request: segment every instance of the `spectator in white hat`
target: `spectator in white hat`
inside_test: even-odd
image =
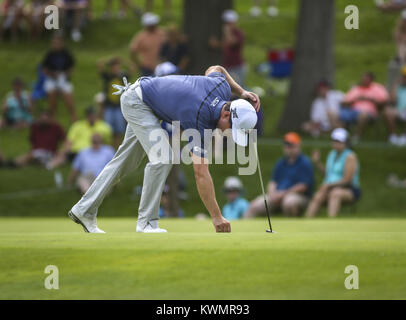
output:
[[[309,218],[315,217],[323,204],[327,202],[327,211],[329,217],[336,217],[343,203],[352,203],[360,199],[361,194],[359,174],[360,170],[360,166],[356,154],[349,148],[349,135],[346,129],[338,128],[333,130],[331,137],[333,150],[329,153],[325,167],[320,163],[320,153],[316,150],[313,154],[313,161],[319,170],[323,172],[325,176],[323,183],[319,190],[314,195],[308,207],[305,215]]]
[[[130,44],[130,50],[131,58],[137,68],[140,70],[141,76],[152,76],[156,67],[159,63],[160,59],[160,50],[165,40],[165,33],[158,25],[160,21],[160,17],[153,13],[147,12],[142,17],[141,22],[144,29],[135,35]]]
[[[215,49],[221,49],[223,56],[223,65],[228,71],[233,78],[239,85],[244,86],[245,81],[246,69],[243,57],[244,39],[244,34],[237,24],[239,17],[237,13],[233,10],[225,10],[222,15],[223,25],[222,39],[220,41],[213,35],[209,40],[209,46]]]
[[[244,213],[249,207],[249,203],[246,199],[242,197],[243,191],[243,185],[241,181],[238,177],[231,176],[227,177],[224,183],[223,190],[227,198],[227,204],[223,207],[222,212],[223,216],[228,220],[232,220],[241,219]]]

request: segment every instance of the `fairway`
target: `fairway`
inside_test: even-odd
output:
[[[232,222],[232,234],[214,234],[210,220],[200,221],[190,219],[178,220],[161,220],[160,226],[169,230],[169,234],[135,234],[136,219],[120,218],[100,218],[99,225],[107,234],[86,234],[76,225],[67,218],[0,218],[0,299],[406,299],[406,219],[336,219],[298,220],[274,219],[276,234],[265,234],[266,223],[264,219]],[[44,285],[45,275],[44,268],[48,265],[56,265],[59,269],[59,290],[45,290]],[[344,286],[345,277],[344,270],[347,265],[356,265],[359,269],[359,290],[347,290]]]

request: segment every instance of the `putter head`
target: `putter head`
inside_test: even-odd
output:
[[[267,228],[266,233],[277,233],[277,232],[273,230],[268,230]]]

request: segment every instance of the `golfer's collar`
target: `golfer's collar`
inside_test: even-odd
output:
[[[214,122],[216,126],[220,118],[221,114],[221,112],[224,106],[227,102],[228,101],[225,101],[221,100],[214,109],[213,114],[213,122]]]

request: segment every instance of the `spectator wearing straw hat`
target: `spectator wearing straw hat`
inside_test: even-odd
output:
[[[140,70],[141,76],[152,76],[156,67],[160,61],[160,51],[165,39],[165,33],[159,26],[160,17],[153,13],[147,12],[142,17],[141,22],[144,29],[135,35],[130,44],[130,50],[131,58],[137,68]]]
[[[228,220],[234,220],[239,219],[243,217],[244,213],[249,207],[249,203],[246,199],[242,197],[243,189],[243,185],[240,179],[236,177],[232,176],[231,177],[227,177],[224,183],[223,190],[226,196],[227,200],[227,204],[223,207],[222,212],[223,216]]]

